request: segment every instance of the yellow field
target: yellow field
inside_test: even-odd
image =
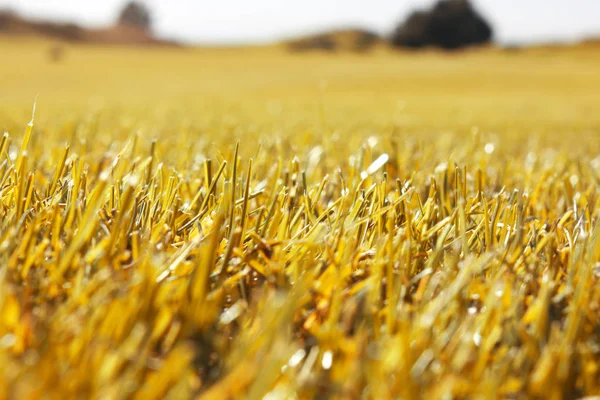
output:
[[[600,53],[594,47],[542,48],[517,51],[490,49],[461,54],[376,52],[372,54],[291,54],[277,47],[234,49],[174,49],[67,46],[62,62],[49,62],[50,41],[1,38],[0,43],[0,129],[7,132],[0,143],[0,398],[200,398],[204,399],[371,398],[576,398],[600,394],[600,139]],[[36,96],[35,119],[28,125]]]

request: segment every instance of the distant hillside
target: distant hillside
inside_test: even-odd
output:
[[[591,37],[581,42],[582,45],[592,47],[600,47],[600,36],[595,36],[597,37]]]
[[[0,11],[0,35],[31,36],[37,36],[55,39],[63,41],[104,44],[116,44],[155,45],[165,45],[170,46],[177,45],[177,43],[158,39],[144,31],[135,27],[129,26],[116,26],[98,29],[89,29],[73,23],[61,23],[37,20],[29,20],[9,11]]]
[[[344,51],[365,52],[385,42],[379,35],[371,31],[362,29],[346,29],[342,30],[338,30],[312,35],[284,42],[290,51],[311,51],[315,50],[328,51]]]

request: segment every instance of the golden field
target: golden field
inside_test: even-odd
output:
[[[307,399],[311,398],[434,399],[451,398],[576,399],[600,394],[600,111],[600,52],[593,46],[513,50],[487,49],[456,54],[396,53],[380,49],[371,54],[292,54],[279,47],[224,49],[137,48],[69,45],[61,62],[49,61],[50,41],[0,38],[0,90],[0,178],[0,399],[89,398]]]

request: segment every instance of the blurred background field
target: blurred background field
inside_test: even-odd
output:
[[[52,128],[64,122],[74,122],[101,113],[119,110],[124,117],[149,126],[149,135],[157,135],[171,124],[189,124],[215,133],[215,127],[231,119],[248,124],[259,124],[266,137],[276,129],[286,133],[295,126],[309,127],[313,130],[338,129],[342,135],[382,128],[426,135],[445,129],[467,134],[474,125],[488,131],[520,134],[523,141],[536,132],[547,143],[580,144],[600,127],[600,115],[595,111],[600,101],[600,53],[595,45],[566,47],[539,47],[517,50],[488,48],[459,54],[443,53],[433,50],[417,55],[380,48],[369,55],[348,53],[332,54],[291,54],[282,46],[235,48],[149,48],[90,45],[64,45],[64,59],[56,64],[47,58],[53,42],[29,38],[15,40],[0,39],[3,62],[0,66],[1,91],[0,100],[1,128],[12,132],[27,120],[34,99],[37,95],[39,127]]]
[[[235,7],[221,26],[209,15],[224,17],[226,6],[189,8],[177,2],[167,6],[150,2],[108,3],[85,7],[64,3],[40,4],[35,0],[14,4],[6,0],[7,9],[0,12],[0,48],[4,61],[0,67],[0,112],[4,112],[0,127],[6,130],[28,113],[34,98],[39,95],[39,117],[46,127],[120,108],[133,119],[140,110],[145,121],[168,114],[180,116],[177,120],[204,128],[228,118],[244,119],[249,123],[301,124],[355,131],[375,124],[424,134],[432,129],[469,129],[474,126],[489,130],[543,131],[546,140],[554,140],[576,131],[582,137],[597,127],[599,118],[594,110],[598,101],[600,50],[592,17],[598,5],[581,0],[566,8],[558,2],[525,4],[519,9],[482,0],[474,4],[461,0],[415,2],[413,6],[382,1],[365,8],[351,2],[333,14],[326,3],[321,13],[308,4],[292,13],[264,4],[265,10],[272,10],[267,23],[257,24],[261,2],[253,13],[243,14],[250,4],[235,4],[241,14],[236,24]],[[286,18],[298,31],[294,37],[284,31],[272,35],[267,44],[249,45],[261,30],[279,27]],[[211,46],[189,43],[194,31],[210,30],[206,37],[239,37],[240,46],[226,45],[214,38]],[[170,32],[188,32],[181,41],[163,39]],[[332,28],[314,21],[332,20]],[[348,29],[335,28],[346,22]],[[580,23],[564,23],[569,18]]]

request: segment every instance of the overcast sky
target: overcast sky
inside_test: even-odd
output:
[[[366,27],[383,33],[387,32],[412,9],[430,5],[434,0],[218,0],[146,0],[146,4],[153,10],[155,18],[155,30],[159,36],[200,43],[254,43],[267,42],[296,35],[333,27]],[[475,0],[476,6],[492,23],[496,29],[496,39],[502,43],[553,41],[570,41],[594,34],[600,34],[600,0]],[[123,5],[124,0],[0,0],[0,8],[10,8],[27,16],[48,18],[76,22],[90,26],[104,26],[113,22],[118,9]]]

